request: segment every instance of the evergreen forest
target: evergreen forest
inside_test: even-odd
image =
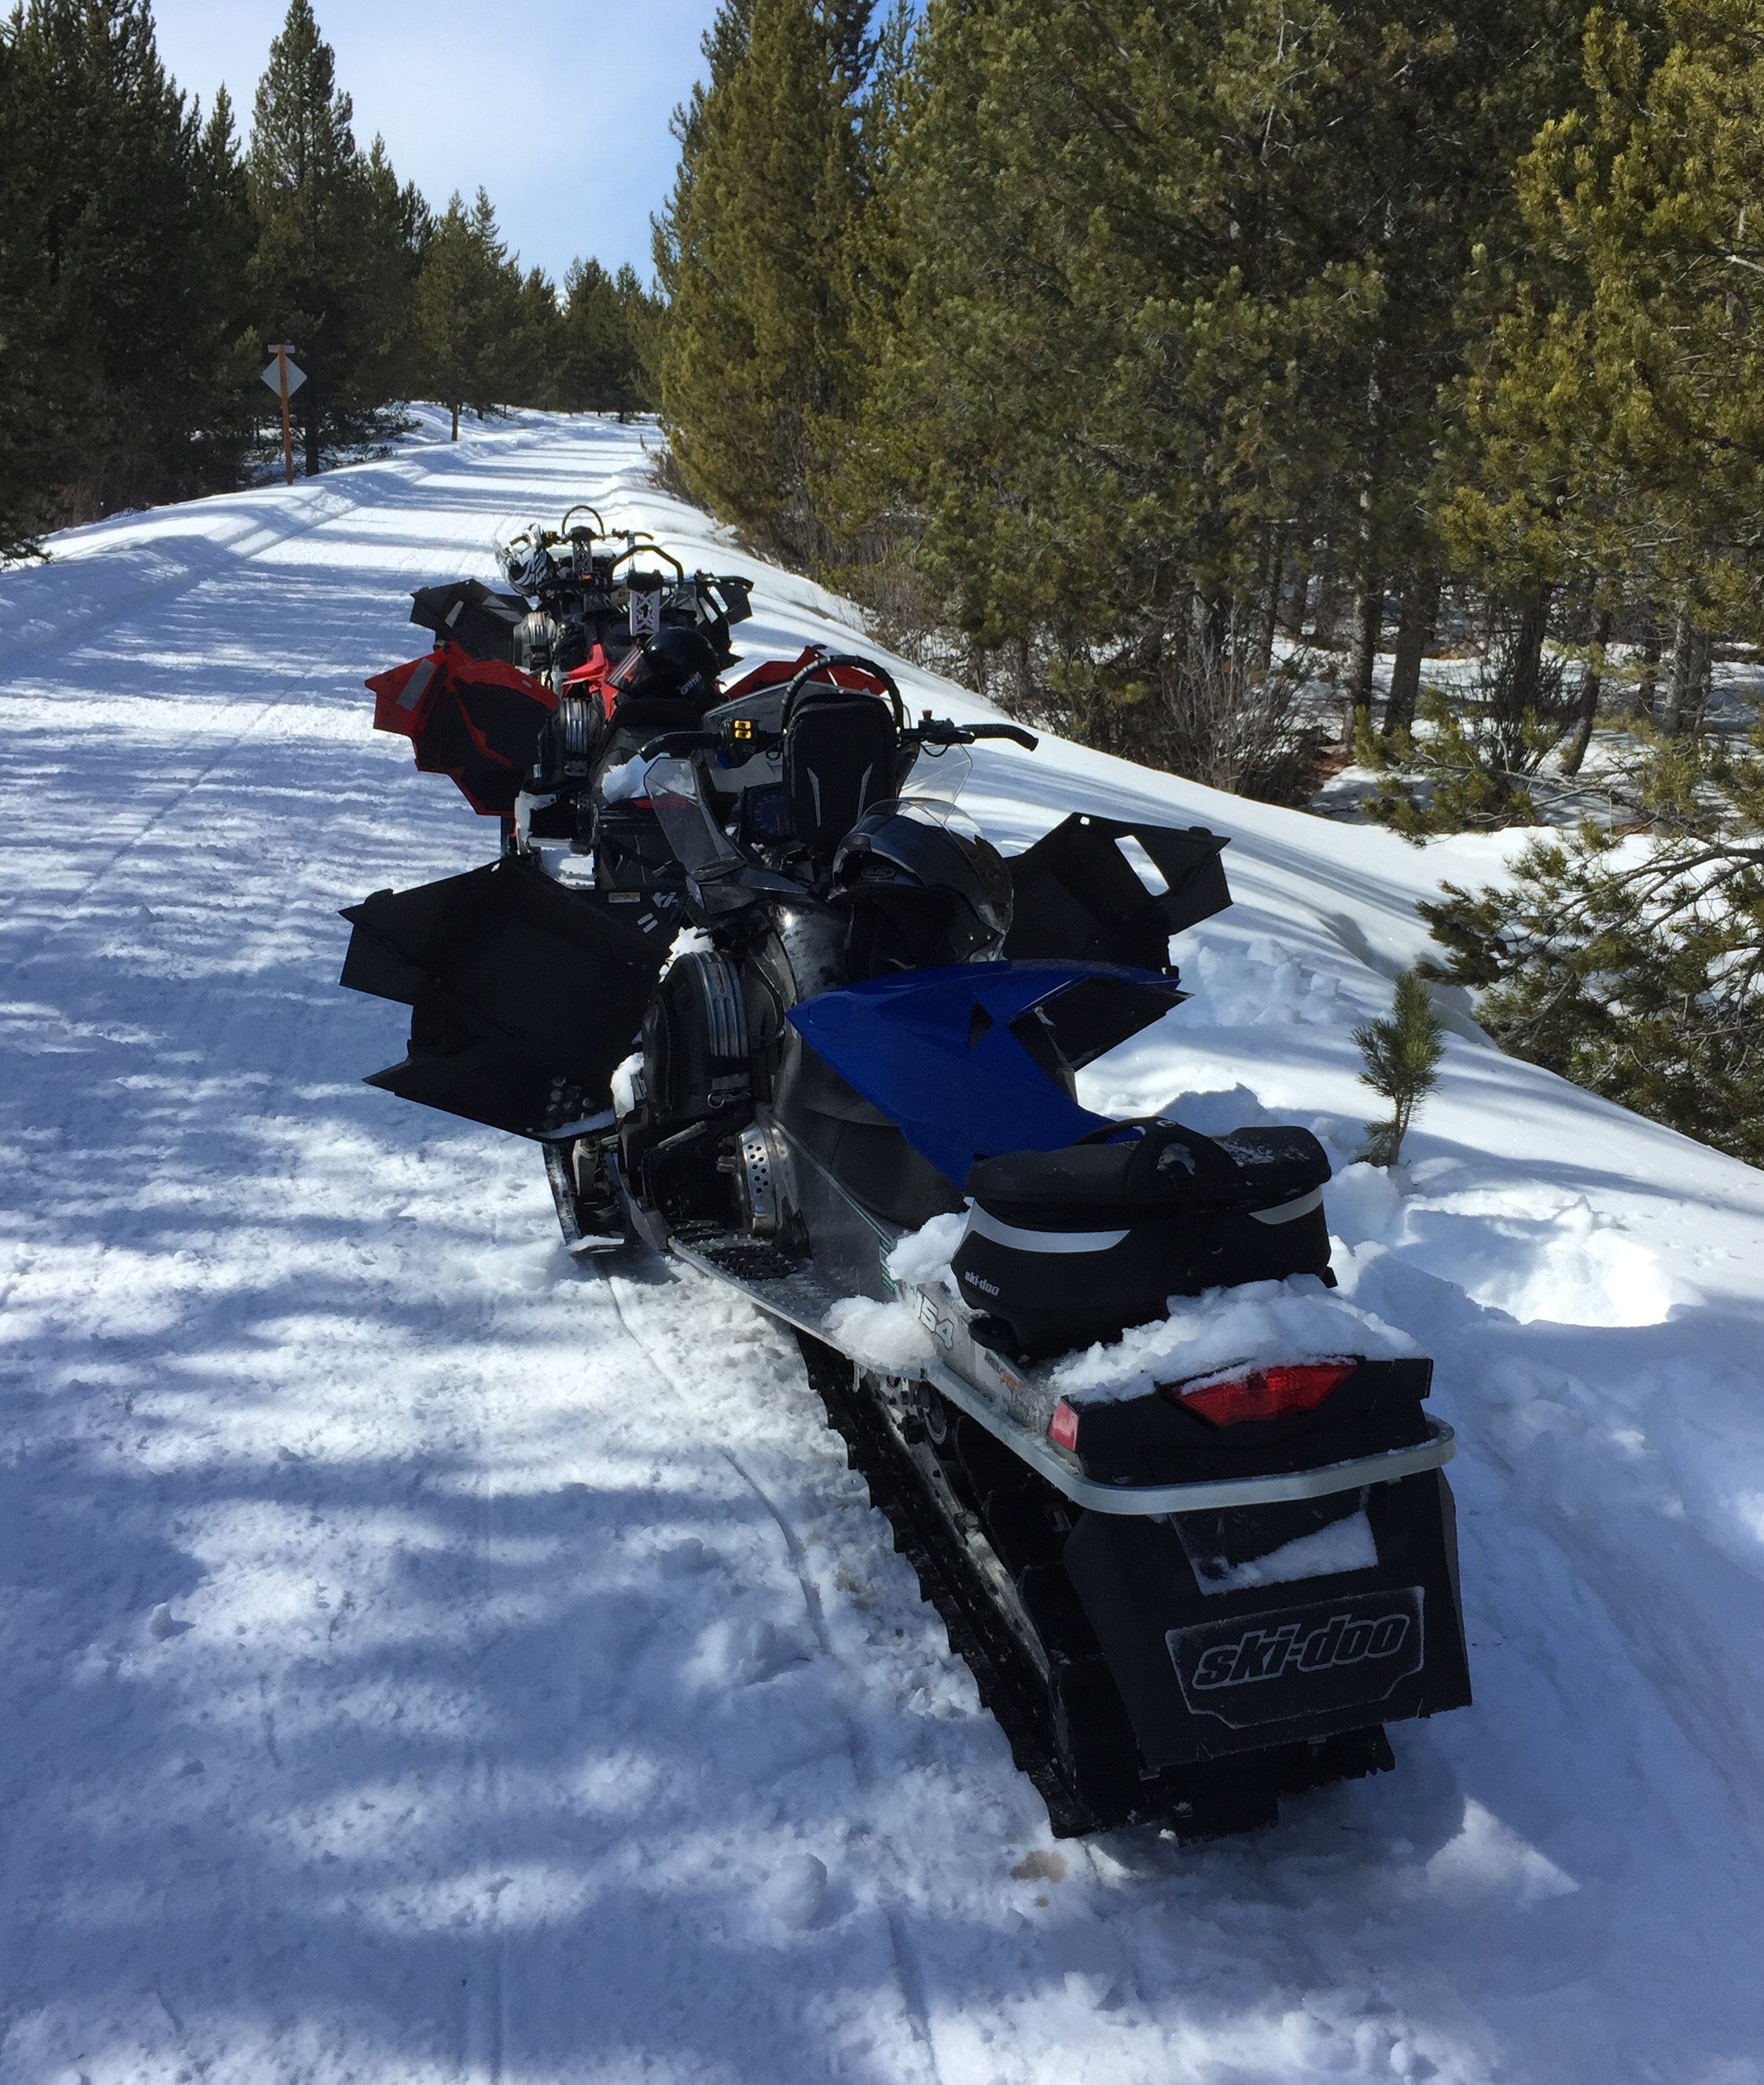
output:
[[[661,414],[669,480],[770,554],[854,597],[880,639],[1046,728],[1226,790],[1383,822],[1406,835],[1522,826],[1536,834],[1498,887],[1446,890],[1430,914],[1441,962],[1503,1045],[1724,1149],[1764,1163],[1764,6],[1730,0],[719,0],[693,92],[675,115],[678,170],[655,219],[655,282],[579,259],[560,286],[510,253],[486,193],[430,204],[354,126],[310,0],[290,0],[248,112],[192,104],[159,62],[149,0],[19,0],[0,26],[0,554],[16,557],[70,522],[233,485],[278,463],[279,415],[257,374],[278,340],[308,369],[293,433],[306,472],[391,439],[413,397],[467,414],[519,406]]]
[[[1511,826],[1546,828],[1499,890],[1447,890],[1432,919],[1448,975],[1478,990],[1479,1016],[1504,1044],[1721,1147],[1764,1163],[1764,742],[1758,736],[1764,568],[1764,11],[1749,0],[935,0],[879,14],[863,0],[725,0],[704,40],[704,79],[676,118],[681,164],[657,225],[660,406],[684,485],[760,544],[854,595],[888,641],[1036,723],[1228,790],[1315,805],[1333,776],[1359,777],[1353,808],[1410,834]]]
[[[396,173],[380,138],[363,142],[308,0],[291,0],[244,125],[223,91],[206,111],[183,96],[159,61],[149,0],[23,0],[0,24],[0,555],[28,554],[43,533],[121,509],[231,487],[282,448],[278,401],[257,380],[272,346],[287,342],[308,377],[293,397],[294,444],[307,473],[396,433],[404,399],[435,397],[458,415],[515,405],[633,413],[651,403],[644,367],[657,306],[634,271],[579,259],[561,287],[508,254],[486,194],[435,209]]]

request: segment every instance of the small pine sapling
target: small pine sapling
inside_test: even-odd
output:
[[[1367,1162],[1387,1168],[1396,1163],[1416,1106],[1436,1083],[1443,1045],[1443,1028],[1432,1005],[1427,985],[1418,966],[1397,977],[1391,1017],[1360,1025],[1353,1037],[1365,1063],[1362,1080],[1392,1106],[1389,1119],[1367,1125],[1368,1142],[1360,1157]]]

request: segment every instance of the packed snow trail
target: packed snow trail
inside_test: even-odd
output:
[[[1429,847],[1245,804],[1068,746],[982,758],[972,801],[995,838],[1020,845],[1073,806],[1132,806],[1228,832],[1235,909],[1183,941],[1190,1004],[1087,1075],[1087,1100],[1121,1112],[1176,1100],[1197,1127],[1299,1119],[1330,1140],[1342,1288],[1439,1357],[1435,1409],[1452,1422],[1475,1708],[1394,1733],[1396,1773],[1287,1803],[1278,1829],[1200,1849],[1130,1831],[1060,1845],[822,1418],[791,1341],[719,1288],[644,1255],[580,1270],[562,1254],[533,1151],[361,1087],[401,1047],[399,1011],[339,991],[342,904],[485,859],[494,830],[370,724],[362,676],[418,650],[408,589],[490,566],[498,534],[583,498],[710,567],[758,576],[748,659],[854,636],[850,610],[805,581],[770,571],[650,486],[636,430],[535,416],[383,463],[70,533],[49,569],[0,575],[0,1021],[6,1051],[1,1102],[0,2081],[489,2079],[1218,2085],[1329,2078],[1746,2085],[1764,2070],[1764,1178],[1491,1052],[1465,1018],[1394,1181],[1349,1163],[1368,1106],[1349,1033],[1423,944],[1413,898],[1497,863],[1491,840]],[[909,699],[973,714],[973,699],[903,671]]]

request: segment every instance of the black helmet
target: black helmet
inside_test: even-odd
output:
[[[964,815],[936,800],[905,799],[871,809],[848,833],[835,856],[833,877],[852,907],[847,964],[853,978],[878,975],[892,970],[957,964],[999,957],[1011,924],[1013,888],[1005,860]]]
[[[696,629],[666,625],[621,660],[611,677],[622,699],[631,698],[672,699],[689,702],[699,713],[719,699],[718,660],[715,648]]]

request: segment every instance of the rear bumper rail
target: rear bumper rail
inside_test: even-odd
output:
[[[1105,1514],[1154,1516],[1233,1509],[1321,1498],[1403,1479],[1443,1467],[1455,1454],[1455,1437],[1448,1424],[1429,1418],[1430,1438],[1425,1442],[1301,1471],[1151,1486],[1098,1484],[1075,1470],[1060,1451],[1003,1413],[947,1364],[932,1361],[921,1373],[943,1396],[982,1425],[1077,1506]]]

